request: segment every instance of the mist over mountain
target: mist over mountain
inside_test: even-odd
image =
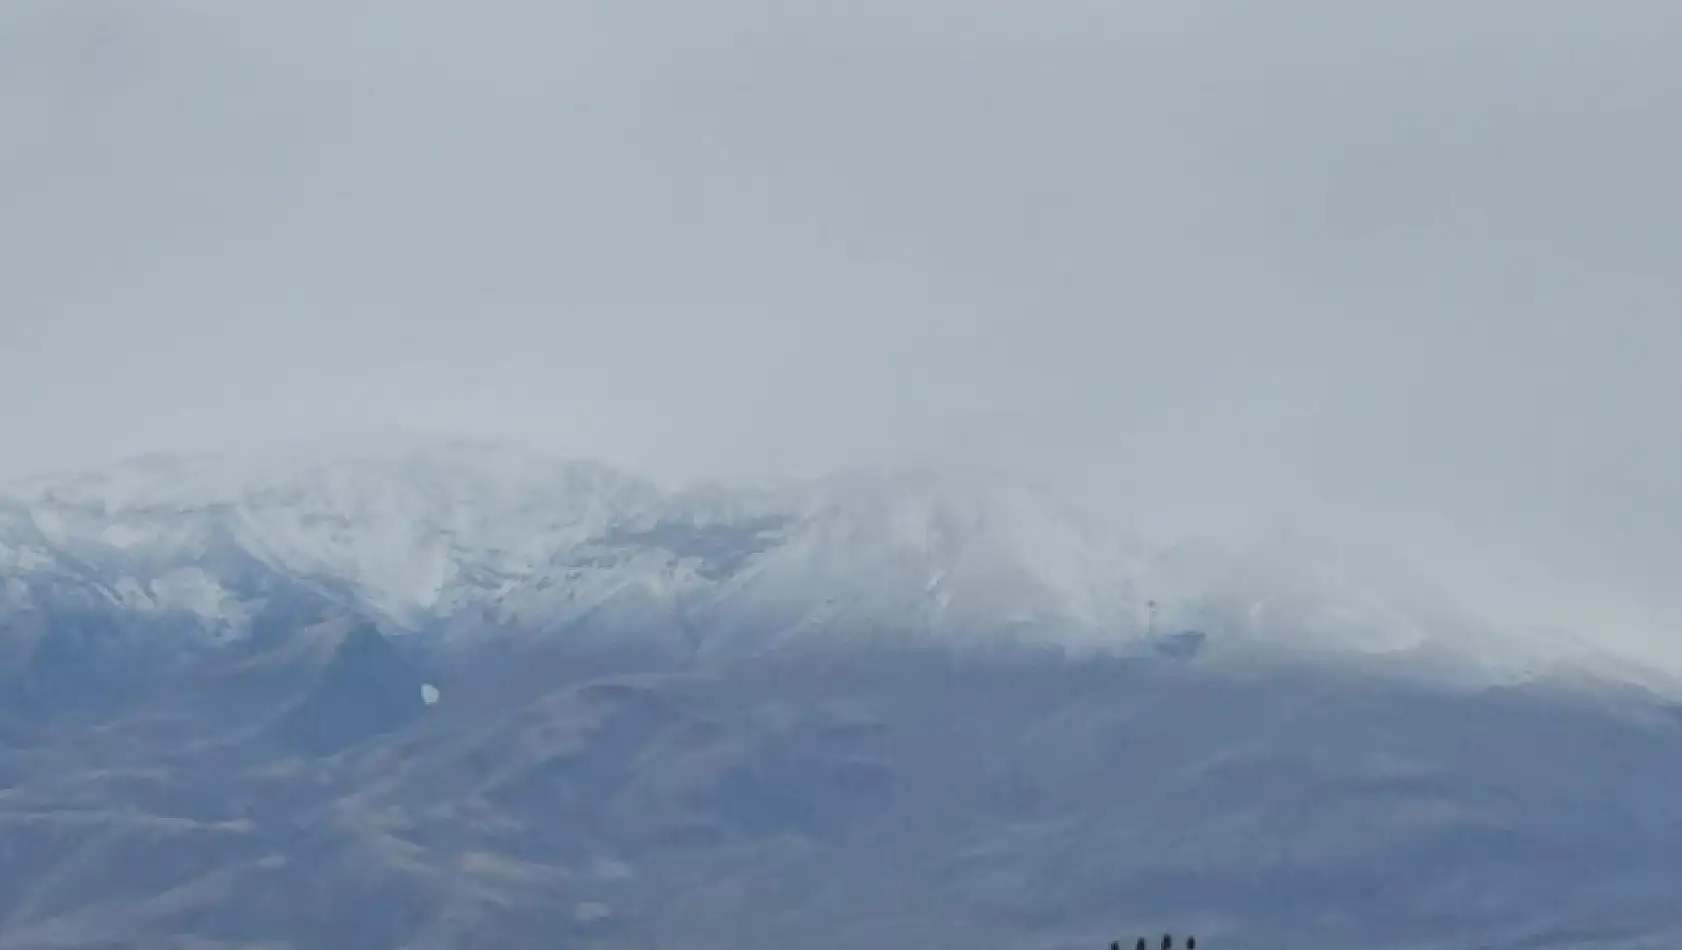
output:
[[[549,948],[1097,950],[1170,931],[1209,950],[1673,950],[1682,945],[1682,561],[1682,186],[1682,2],[1161,3],[854,0],[838,3],[5,1],[0,13],[0,950],[424,950]]]
[[[1206,545],[1153,546],[1117,533],[1035,488],[987,476],[855,471],[809,481],[668,490],[611,468],[480,445],[447,444],[395,453],[244,461],[156,458],[13,486],[0,514],[0,948],[66,947],[873,946],[952,942],[1013,947],[1101,946],[1122,933],[1196,930],[1210,947],[1276,940],[1306,947],[1652,946],[1680,935],[1670,898],[1682,877],[1682,721],[1666,673],[1605,652],[1492,627],[1417,586]]]

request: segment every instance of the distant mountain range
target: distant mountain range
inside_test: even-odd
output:
[[[1498,630],[1435,595],[1286,551],[1238,552],[1185,544],[1159,550],[1122,535],[1038,489],[996,479],[924,472],[858,472],[751,487],[707,486],[673,493],[601,464],[554,460],[493,445],[451,444],[359,457],[288,457],[275,460],[144,458],[104,470],[25,482],[0,493],[0,614],[7,628],[0,669],[18,670],[55,647],[43,633],[151,658],[209,650],[336,615],[364,618],[387,632],[440,646],[511,637],[645,648],[684,658],[743,656],[786,645],[878,637],[975,649],[1005,643],[1114,654],[1150,648],[1148,602],[1160,605],[1160,634],[1198,631],[1214,651],[1358,654],[1511,680],[1563,665],[1611,662],[1583,646]]]
[[[0,493],[0,947],[871,947],[953,942],[996,947],[1099,947],[1124,934],[1200,928],[1205,946],[1648,947],[1682,937],[1672,898],[1682,881],[1682,726],[1668,675],[1575,641],[1498,627],[1435,593],[1290,549],[1233,551],[1212,544],[1144,545],[1028,485],[960,473],[850,472],[807,481],[670,490],[596,463],[552,460],[496,446],[457,443],[386,453],[249,460],[158,458],[17,484]]]

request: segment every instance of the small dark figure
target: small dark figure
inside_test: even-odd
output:
[[[1172,950],[1173,946],[1173,937],[1169,934],[1164,934],[1161,943],[1161,950]]]
[[[1112,942],[1110,946],[1111,950],[1120,950],[1121,945],[1119,940]]]
[[[1147,950],[1147,943],[1145,938],[1139,937],[1134,950]]]
[[[1186,950],[1197,950],[1197,942],[1195,936],[1188,936],[1185,944]]]

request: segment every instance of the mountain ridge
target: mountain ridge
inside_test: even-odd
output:
[[[198,463],[184,480],[163,460],[0,504],[0,949],[457,947],[511,945],[859,948],[936,942],[1075,950],[1141,930],[1193,930],[1213,945],[1264,945],[1287,929],[1295,946],[1455,950],[1586,946],[1640,950],[1672,939],[1682,840],[1680,707],[1643,686],[1647,672],[1610,670],[1565,651],[1510,651],[1507,632],[1351,566],[1188,542],[1163,552],[1111,532],[1039,493],[987,479],[855,471],[817,480],[670,490],[602,466],[539,465],[457,449],[436,456],[221,472]]]
[[[1586,642],[1503,630],[1444,595],[1362,575],[1337,560],[1296,563],[1283,551],[1233,552],[1211,543],[1156,547],[1131,539],[1040,488],[991,474],[857,468],[815,478],[665,488],[602,463],[561,459],[503,446],[457,442],[348,455],[275,456],[266,459],[148,456],[112,467],[0,485],[0,658],[32,621],[69,610],[108,615],[127,626],[174,626],[194,650],[242,640],[298,618],[335,613],[372,619],[383,631],[441,648],[507,635],[629,641],[693,658],[738,655],[836,635],[906,637],[962,647],[1017,640],[1079,653],[1183,652],[1184,658],[1257,656],[1314,662],[1369,661],[1487,682],[1508,682],[1579,669],[1669,689],[1670,675]]]

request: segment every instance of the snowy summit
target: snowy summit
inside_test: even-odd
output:
[[[1284,551],[1239,552],[1192,544],[1153,549],[1064,504],[1044,491],[993,478],[922,472],[858,472],[750,487],[709,485],[674,492],[599,463],[559,460],[498,446],[450,443],[382,453],[238,460],[159,457],[18,484],[0,496],[0,609],[17,618],[86,610],[144,621],[120,625],[156,651],[237,642],[285,620],[288,611],[343,612],[372,619],[388,632],[444,644],[509,636],[639,645],[700,659],[851,638],[888,637],[941,646],[1023,644],[1080,653],[1194,652],[1207,663],[1262,657],[1381,662],[1478,681],[1510,681],[1565,668],[1612,670],[1617,661],[1576,642],[1505,631],[1438,598]]]

